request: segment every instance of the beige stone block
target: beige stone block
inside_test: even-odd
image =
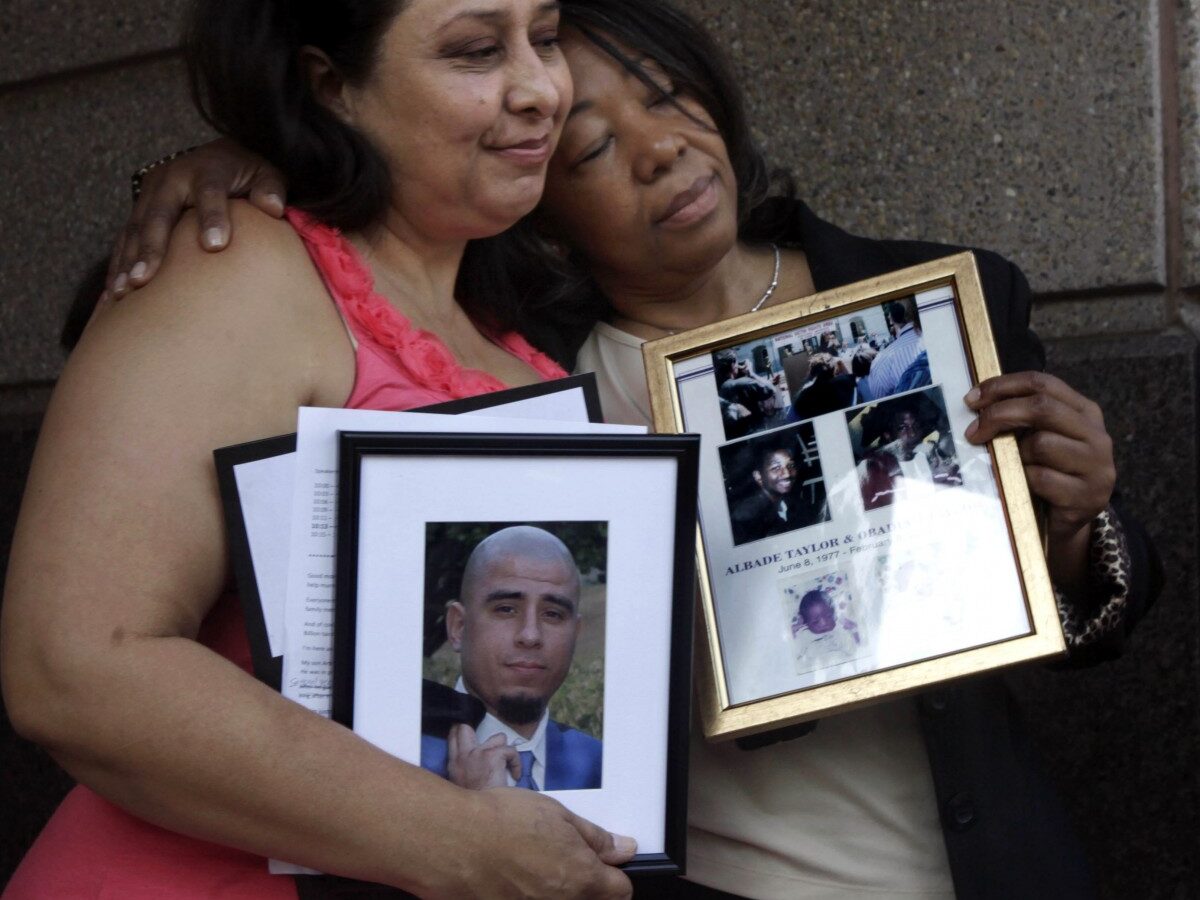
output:
[[[5,0],[0,6],[0,36],[5,50],[0,55],[0,83],[23,80],[173,48],[177,45],[186,0],[117,0],[111,3],[92,0]]]
[[[0,255],[0,384],[17,384],[55,379],[62,365],[57,335],[78,283],[93,262],[108,255],[130,208],[129,176],[137,167],[170,151],[208,138],[211,134],[190,106],[180,64],[174,60],[135,65],[81,79],[56,80],[0,95],[0,169],[4,174],[4,187],[0,195],[0,226],[5,250]]]
[[[1200,0],[1177,0],[1177,30],[1179,45],[1179,67],[1181,140],[1183,245],[1182,278],[1185,286],[1200,286]]]
[[[683,6],[701,15],[731,52],[749,97],[756,134],[772,159],[795,174],[800,191],[819,212],[854,231],[874,236],[929,239],[993,248],[1017,260],[1038,292],[1163,283],[1164,270],[1160,119],[1157,92],[1157,31],[1156,0],[1095,0],[1091,2],[904,0],[785,0],[733,4],[719,0],[684,0]]]
[[[1168,312],[1166,295],[1161,292],[1115,297],[1094,296],[1076,299],[1038,300],[1033,307],[1032,328],[1044,340],[1139,333],[1161,330],[1167,324]]]

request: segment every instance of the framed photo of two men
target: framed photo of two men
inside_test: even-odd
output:
[[[675,873],[682,869],[686,823],[686,785],[699,440],[692,436],[341,433],[332,716],[387,751],[466,788],[517,787],[546,792],[583,817],[637,840],[640,852],[625,870],[642,874]]]
[[[964,398],[972,386],[1000,372],[973,254],[963,253],[643,345],[657,432],[701,434],[698,577],[707,638],[696,657],[704,731],[710,739],[728,739],[780,727],[998,667],[1064,652],[1063,636],[1015,437],[1002,436],[985,446],[971,445],[964,433],[974,417]]]

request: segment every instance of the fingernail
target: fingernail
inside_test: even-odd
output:
[[[100,295],[97,301],[97,307],[107,302],[115,299],[109,290],[105,289]]]
[[[964,402],[968,405],[973,405],[981,398],[981,392],[978,387],[974,387],[965,395]]]
[[[280,195],[273,193],[268,193],[266,196],[266,200],[275,206],[282,210],[284,205],[282,197]]]
[[[147,266],[145,262],[139,261],[134,264],[130,271],[129,276],[132,280],[140,280],[145,274],[147,270]]]
[[[128,286],[128,276],[124,273],[120,273],[113,282],[113,294],[118,295],[123,294],[126,290]]]
[[[637,846],[636,840],[630,837],[621,835],[613,835],[613,841],[615,850],[622,854],[632,854],[636,852]]]
[[[972,437],[978,429],[978,425],[977,421],[972,421],[967,427],[964,432],[964,436],[968,439]]]
[[[203,233],[202,240],[206,249],[215,249],[221,247],[223,243],[223,235],[219,228],[213,227],[208,229]]]

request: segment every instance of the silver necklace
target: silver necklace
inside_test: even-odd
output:
[[[781,267],[781,252],[777,244],[771,243],[774,259],[772,276],[770,282],[758,300],[747,312],[751,313],[759,311],[772,296],[778,286]],[[661,328],[669,335],[676,335],[680,329]]]
[[[774,257],[774,265],[772,277],[768,286],[759,299],[748,312],[757,312],[770,298],[778,286],[781,264],[781,253],[778,245],[771,243]]]

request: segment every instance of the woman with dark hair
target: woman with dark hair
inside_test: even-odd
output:
[[[97,316],[72,354],[46,414],[13,545],[3,608],[3,699],[16,730],[46,747],[81,784],[64,802],[7,887],[5,898],[295,898],[294,879],[269,876],[265,856],[400,887],[428,896],[628,897],[630,882],[614,865],[628,860],[634,848],[537,793],[522,790],[468,791],[391,757],[349,731],[286,700],[251,677],[244,628],[228,583],[224,533],[211,450],[292,430],[299,405],[403,409],[562,375],[516,333],[503,307],[473,293],[456,302],[456,284],[467,241],[501,232],[534,208],[570,102],[570,79],[558,46],[558,4],[528,0],[362,0],[293,3],[282,0],[201,0],[192,12],[187,54],[202,110],[221,130],[270,157],[298,187],[283,222],[238,209],[238,245],[220,256],[201,252],[197,219],[186,218],[146,302],[110,308]]]
[[[649,422],[650,408],[640,347],[643,340],[695,327],[769,303],[851,283],[949,254],[956,248],[912,242],[881,242],[854,237],[823,221],[786,193],[768,198],[731,181],[732,171],[757,169],[740,157],[753,151],[711,110],[738,108],[736,87],[694,25],[685,29],[655,5],[602,0],[566,5],[564,21],[596,40],[580,41],[568,30],[564,46],[575,83],[575,101],[535,220],[572,249],[571,260],[591,275],[585,286],[609,302],[609,316],[592,329],[578,356],[580,368],[597,372],[606,414],[617,421]],[[693,742],[689,820],[689,877],[720,891],[757,898],[1090,896],[1090,876],[1065,815],[1042,780],[999,677],[956,684],[924,696],[839,715],[764,747]],[[1043,350],[1028,328],[1031,294],[1022,273],[994,253],[976,252],[1003,370],[965,398],[980,417],[965,437],[979,444],[1004,431],[1017,431],[1031,491],[1047,504],[1048,561],[1067,614],[1068,640],[1080,664],[1115,654],[1162,584],[1159,563],[1141,528],[1110,506],[1115,477],[1111,445],[1098,407],[1057,379],[1042,374]],[[1106,546],[1121,546],[1123,564],[1102,566]],[[782,259],[778,271],[763,263],[773,244]],[[715,95],[726,98],[710,107],[697,98]],[[694,44],[703,59],[690,59],[685,48]],[[705,79],[706,94],[691,85]]]
[[[698,24],[664,3],[647,0],[563,0],[564,50],[575,83],[575,97],[538,211],[488,250],[511,265],[495,278],[524,293],[525,309],[567,331],[566,353],[586,335],[577,365],[596,372],[609,420],[648,423],[650,410],[640,351],[642,341],[949,254],[955,247],[857,238],[818,218],[784,186],[772,197],[766,167],[749,137],[737,88],[711,39]],[[648,896],[791,898],[1089,896],[1087,865],[1012,716],[1010,699],[998,678],[985,678],[940,689],[916,700],[900,700],[736,745],[693,741],[689,819],[688,878],[708,887],[658,884]],[[1021,272],[994,253],[976,252],[1004,374],[979,385],[965,400],[980,416],[965,436],[981,444],[1003,431],[1018,431],[1030,487],[1046,504],[1050,565],[1068,621],[1068,641],[1080,663],[1113,656],[1162,583],[1158,560],[1140,528],[1109,505],[1115,478],[1109,437],[1097,406],[1042,369],[1043,351],[1028,327],[1031,293]],[[185,161],[154,184],[156,197],[182,194],[208,163]],[[139,257],[144,240],[126,243],[116,269]],[[155,200],[145,200],[135,215],[171,215]],[[542,323],[531,317],[526,333],[541,335]],[[227,171],[255,163],[232,162],[222,150]],[[1107,547],[1116,564],[1101,564]]]

